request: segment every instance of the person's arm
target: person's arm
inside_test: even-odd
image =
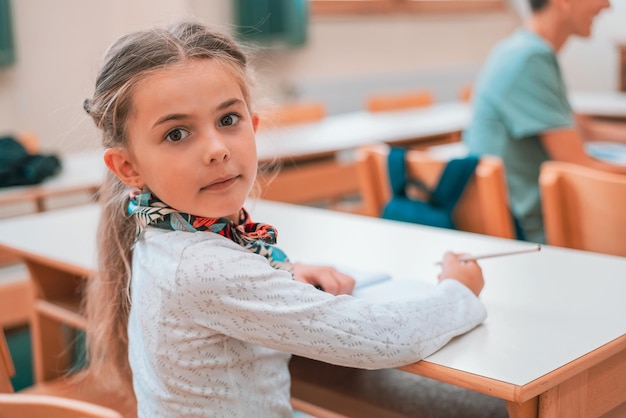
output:
[[[339,271],[335,268],[331,266],[321,266],[297,263],[293,264],[293,275],[295,280],[305,283],[312,284],[318,288],[334,295],[345,294],[351,294],[355,286],[355,280],[350,276]]]
[[[612,120],[594,118],[584,115],[576,115],[576,122],[585,140],[590,141],[610,141],[626,143],[626,121]]]
[[[616,165],[604,162],[598,159],[591,157],[585,150],[583,137],[574,128],[564,128],[543,132],[540,136],[542,144],[551,159],[573,163],[600,170],[622,174],[626,174],[626,166]]]

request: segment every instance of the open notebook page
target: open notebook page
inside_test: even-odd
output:
[[[424,282],[414,278],[392,278],[390,274],[379,271],[373,271],[355,268],[350,266],[343,266],[337,265],[337,270],[350,275],[354,278],[356,282],[353,296],[367,300],[379,302],[384,302],[395,301],[405,299],[412,299],[424,297],[428,297],[430,292],[433,292],[435,288],[435,283]]]
[[[355,290],[367,287],[372,285],[391,280],[391,275],[387,273],[378,271],[371,271],[363,269],[360,269],[348,266],[335,266],[336,269],[341,272],[351,276],[355,279]]]
[[[353,296],[362,299],[374,302],[386,302],[397,301],[407,299],[419,299],[428,297],[436,290],[436,284],[422,281],[414,278],[395,278],[386,281],[380,282],[366,286],[357,287],[353,292]]]

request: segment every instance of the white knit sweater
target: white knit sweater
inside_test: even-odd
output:
[[[394,367],[417,361],[438,350],[453,337],[468,331],[484,320],[486,312],[480,301],[465,287],[454,280],[444,280],[428,298],[376,304],[345,295],[335,296],[317,290],[312,286],[294,281],[289,273],[273,269],[263,257],[252,253],[226,238],[213,233],[169,231],[148,228],[134,249],[131,290],[132,306],[129,322],[129,354],[140,417],[291,417],[290,396],[289,353],[344,366],[371,369]]]

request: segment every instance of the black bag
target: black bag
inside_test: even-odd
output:
[[[28,153],[21,143],[12,137],[0,137],[0,187],[4,187],[39,184],[44,180],[59,173],[62,167],[60,159],[54,155],[37,154],[33,155]]]

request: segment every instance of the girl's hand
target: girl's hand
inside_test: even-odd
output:
[[[445,252],[442,264],[442,271],[439,275],[439,280],[449,278],[454,279],[460,282],[470,289],[478,297],[484,286],[484,281],[482,271],[479,265],[474,261],[462,261],[459,259],[462,254],[456,254],[449,252]]]
[[[298,263],[293,264],[293,274],[295,280],[313,285],[328,293],[335,295],[344,294],[351,294],[355,285],[355,280],[350,276],[340,272],[334,268],[329,266],[321,266],[309,265]]]

